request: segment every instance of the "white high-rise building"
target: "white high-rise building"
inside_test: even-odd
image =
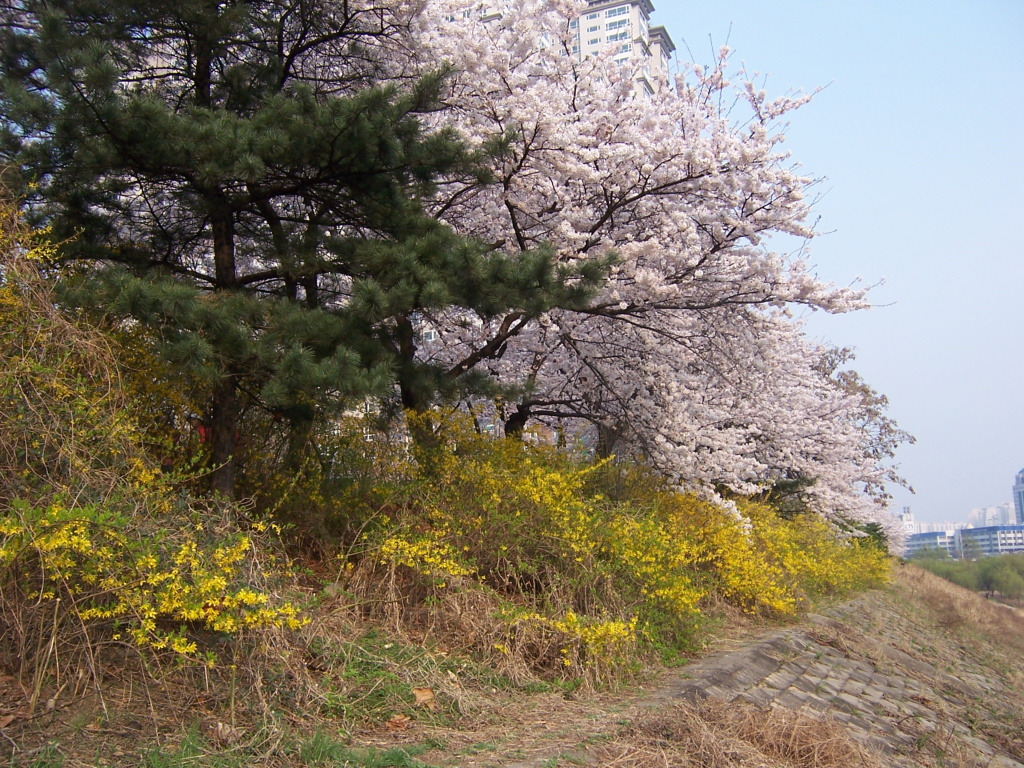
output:
[[[906,534],[910,536],[935,533],[944,533],[952,537],[954,533],[966,527],[970,527],[969,523],[958,522],[938,523],[916,522],[912,511],[909,506],[904,506],[899,516]]]
[[[659,82],[667,81],[675,45],[664,26],[650,26],[650,17],[654,10],[652,0],[588,0],[588,6],[584,14],[569,24],[574,34],[572,53],[580,60],[586,57],[602,54],[612,48],[615,61],[625,64],[636,55],[644,63],[637,77],[639,89],[653,95]],[[482,3],[475,12],[486,23],[500,20],[503,15],[492,6]],[[469,18],[475,11],[467,11],[463,14]]]
[[[1015,514],[1015,523],[1018,525],[1024,525],[1024,469],[1022,469],[1015,475],[1015,482],[1013,486],[1013,499]]]
[[[1016,517],[1011,503],[1005,503],[1000,505],[995,505],[987,507],[978,507],[974,508],[970,511],[968,519],[971,524],[976,527],[980,527],[1006,525],[1011,525],[1016,524]]]
[[[637,54],[645,63],[641,78],[641,84],[648,93],[653,93],[656,81],[668,78],[671,56],[676,48],[664,26],[650,27],[650,17],[654,10],[651,0],[589,0],[586,12],[571,25],[575,32],[576,40],[572,51],[580,58],[601,54],[610,48],[615,48],[615,60],[624,63]]]
[[[909,506],[904,506],[901,511],[899,518],[903,526],[904,532],[909,535],[918,532],[915,529],[915,523],[913,513]]]

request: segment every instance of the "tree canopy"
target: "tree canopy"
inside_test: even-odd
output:
[[[438,186],[432,212],[461,232],[484,232],[488,240],[529,248],[547,242],[564,265],[612,253],[618,257],[608,281],[588,306],[554,310],[525,323],[512,314],[467,323],[459,314],[435,318],[439,339],[426,354],[454,363],[482,349],[497,350],[482,362],[496,380],[516,385],[522,396],[500,406],[507,430],[516,431],[531,420],[548,422],[587,437],[600,453],[639,456],[686,489],[748,493],[798,481],[805,505],[836,517],[884,518],[885,484],[898,479],[887,464],[896,445],[908,437],[884,418],[884,400],[842,367],[842,353],[808,340],[791,308],[843,312],[868,306],[864,290],[830,285],[816,278],[807,260],[812,236],[810,189],[814,186],[783,149],[785,120],[810,97],[796,94],[773,100],[741,71],[732,74],[727,50],[710,66],[688,65],[674,79],[652,70],[650,61],[610,45],[603,55],[580,59],[574,54],[580,5],[533,0],[493,3],[484,18],[466,0],[432,0],[415,22],[421,56],[451,62],[455,72],[450,100],[458,129],[478,143],[497,133],[511,137],[491,166],[498,185],[475,186],[454,178]],[[793,254],[775,251],[779,235],[802,244]],[[639,84],[653,82],[653,95]]]
[[[480,150],[468,148],[450,128],[426,125],[423,117],[439,110],[447,73],[434,65],[417,67],[406,54],[400,5],[303,0],[240,2],[134,0],[41,2],[6,3],[3,15],[2,163],[16,170],[37,225],[44,225],[61,246],[60,258],[90,265],[73,296],[82,304],[156,329],[170,359],[208,385],[207,410],[200,416],[209,440],[213,490],[232,496],[240,400],[274,410],[294,429],[310,421],[317,407],[335,407],[356,397],[385,393],[397,378],[410,405],[424,407],[445,378],[414,358],[414,322],[419,312],[457,306],[488,316],[509,311],[533,317],[557,303],[578,304],[601,271],[556,267],[541,243],[501,254],[472,233],[460,234],[422,209],[440,178],[485,182]]]
[[[819,281],[808,263],[812,184],[783,149],[785,122],[809,97],[770,98],[741,71],[731,76],[727,50],[710,67],[688,65],[672,80],[617,49],[580,60],[573,49],[579,2],[496,2],[485,17],[471,0],[323,2],[319,0],[141,0],[10,0],[3,9],[0,161],[15,171],[35,224],[47,226],[63,260],[81,265],[64,296],[155,335],[169,360],[202,390],[213,491],[232,495],[241,409],[255,406],[279,419],[299,452],[314,423],[366,395],[389,397],[420,412],[459,393],[488,392],[482,406],[513,435],[533,421],[551,424],[603,455],[628,454],[644,460],[681,488],[720,498],[733,494],[790,494],[789,506],[897,531],[883,512],[896,445],[910,438],[885,416],[886,400],[844,367],[850,355],[808,340],[792,307],[839,313],[868,306],[865,291]],[[778,235],[803,243],[792,254],[774,250]]]

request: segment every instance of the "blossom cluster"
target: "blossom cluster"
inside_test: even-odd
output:
[[[273,599],[269,593],[253,586],[248,571],[252,566],[253,544],[250,537],[242,534],[222,536],[202,530],[202,526],[163,527],[141,536],[138,526],[121,515],[94,507],[75,506],[56,501],[43,508],[16,501],[0,519],[0,573],[27,590],[34,600],[73,612],[74,622],[111,628],[113,640],[130,639],[136,646],[170,650],[186,656],[201,656],[196,631],[233,635],[245,629],[274,627],[296,629],[305,623],[294,604]]]

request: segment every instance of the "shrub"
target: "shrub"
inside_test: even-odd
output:
[[[637,649],[681,650],[687,648],[708,604],[722,599],[752,613],[783,615],[793,614],[807,599],[877,585],[887,578],[888,555],[868,541],[844,536],[819,517],[807,514],[783,518],[769,505],[741,499],[731,511],[671,489],[635,468],[577,461],[552,447],[478,435],[463,416],[433,416],[436,434],[429,463],[430,480],[389,485],[389,501],[374,510],[366,503],[358,557],[352,562],[354,588],[382,615],[399,625],[424,631],[448,628],[448,642],[462,642],[497,666],[559,678],[610,679],[635,662]],[[474,604],[491,618],[443,617],[443,610],[466,610],[468,591],[491,596]],[[380,501],[382,492],[362,497]]]
[[[296,607],[274,599],[269,590],[275,557],[266,523],[240,524],[246,518],[239,508],[198,503],[161,476],[135,418],[139,405],[126,394],[119,368],[118,345],[96,328],[63,314],[44,277],[50,267],[44,238],[21,225],[14,205],[0,202],[0,355],[5,361],[0,377],[0,662],[35,681],[33,689],[38,697],[39,683],[51,668],[58,676],[78,667],[96,678],[100,656],[130,648],[213,662],[204,640],[234,636],[246,629],[299,625]]]

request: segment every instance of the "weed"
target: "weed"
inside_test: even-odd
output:
[[[209,744],[196,727],[192,727],[184,735],[177,747],[173,749],[157,747],[145,751],[142,756],[144,768],[182,768],[187,765],[197,763],[209,750]]]
[[[406,748],[394,748],[386,750],[364,749],[344,749],[340,754],[341,765],[353,768],[430,768],[427,764],[415,759],[414,755],[421,754],[426,750],[422,747],[408,747]]]
[[[333,765],[341,761],[346,751],[345,746],[318,730],[308,739],[302,742],[299,747],[299,756],[303,765],[313,768],[324,765]]]
[[[495,750],[497,746],[496,742],[481,742],[471,745],[459,750],[458,754],[470,756],[479,754]]]
[[[63,768],[65,761],[65,757],[58,744],[54,742],[49,742],[30,756],[30,762],[24,763],[14,762],[15,768],[23,765],[26,768]]]

